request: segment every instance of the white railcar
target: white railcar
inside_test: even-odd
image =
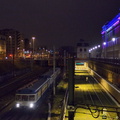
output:
[[[16,93],[15,97],[16,103],[16,107],[19,108],[23,106],[24,107],[34,108],[34,107],[38,100],[40,100],[40,99],[48,89],[49,89],[53,82],[57,77],[60,73],[60,68],[56,68],[55,72],[53,74],[53,70],[50,70],[41,76],[41,77],[36,83],[31,86],[27,88],[23,88],[18,90]]]

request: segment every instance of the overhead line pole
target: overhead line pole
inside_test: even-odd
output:
[[[74,68],[75,70],[74,63],[74,58],[69,58],[68,61],[68,89],[69,93],[68,102],[68,120],[74,120],[74,109],[75,111],[74,106]]]
[[[53,46],[53,75],[55,71],[55,63],[56,65],[55,58],[55,46]],[[56,94],[55,91],[55,81],[54,79],[53,86],[53,94],[55,95]]]

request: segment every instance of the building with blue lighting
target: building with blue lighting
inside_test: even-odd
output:
[[[102,57],[104,58],[108,58],[113,59],[120,58],[120,13],[117,15],[109,22],[102,27],[102,31],[101,31],[103,43],[102,44],[102,49],[103,47],[102,53]]]

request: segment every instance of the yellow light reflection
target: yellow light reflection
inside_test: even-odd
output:
[[[75,70],[74,74],[75,72],[75,75],[89,75],[88,71],[86,70]]]
[[[97,93],[99,89],[100,91],[100,88],[98,84],[96,82],[94,85],[93,83],[93,87],[91,84],[75,84],[75,91],[87,91],[92,92],[97,91]],[[94,90],[93,91],[93,89],[94,89]]]

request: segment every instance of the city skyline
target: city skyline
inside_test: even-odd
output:
[[[42,0],[41,1],[35,0],[36,1],[31,0],[27,1],[29,0],[23,1],[24,0],[13,1],[9,2],[8,0],[4,1],[1,1],[0,8],[1,20],[0,29],[5,29],[5,28],[18,30],[19,31],[24,34],[25,38],[31,38],[34,36],[36,39],[36,44],[42,46],[54,46],[58,47],[67,45],[70,46],[74,45],[75,46],[80,39],[84,39],[92,44],[100,43],[102,37],[101,33],[102,27],[107,21],[109,21],[116,16],[119,12],[119,8],[120,1],[110,0],[105,0],[107,1],[101,0],[90,0],[84,1],[80,0],[72,1],[66,1],[60,0],[56,1],[54,0],[50,1],[46,1]]]

